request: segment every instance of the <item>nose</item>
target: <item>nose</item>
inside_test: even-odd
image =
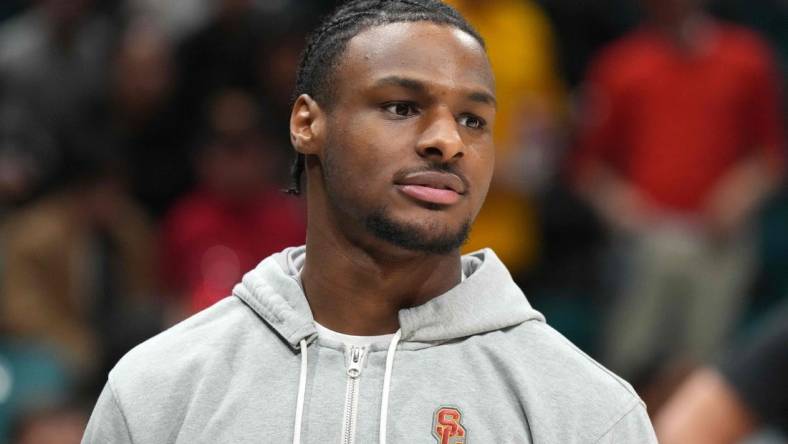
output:
[[[458,130],[458,124],[453,114],[448,110],[443,109],[434,111],[433,115],[429,119],[423,132],[416,145],[417,152],[420,156],[444,163],[461,158],[464,154],[465,146],[461,136]]]

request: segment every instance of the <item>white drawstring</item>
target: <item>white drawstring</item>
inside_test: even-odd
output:
[[[386,363],[384,377],[380,416],[379,442],[382,444],[386,444],[386,436],[388,409],[388,405],[391,377],[394,357],[398,343],[401,337],[401,330],[398,330],[393,337],[389,346],[386,358]]]
[[[297,404],[294,429],[293,444],[300,444],[301,440],[301,428],[304,405],[305,392],[306,388],[307,366],[307,358],[308,352],[306,339],[302,339],[300,342],[301,360],[301,364]]]
[[[389,397],[391,376],[393,367],[393,362],[396,349],[401,337],[401,331],[397,330],[390,343],[387,354],[386,359],[381,406],[379,440],[380,444],[386,444],[386,435]],[[306,386],[307,368],[307,343],[305,338],[300,341],[301,357],[301,365],[295,422],[293,438],[293,444],[300,444],[301,430]]]

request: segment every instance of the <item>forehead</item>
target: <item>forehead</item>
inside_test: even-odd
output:
[[[371,27],[359,33],[349,41],[338,68],[336,77],[341,83],[360,84],[373,81],[384,76],[399,74],[427,79],[432,83],[450,87],[457,87],[494,90],[494,78],[484,49],[474,37],[452,26],[425,22],[401,22]]]

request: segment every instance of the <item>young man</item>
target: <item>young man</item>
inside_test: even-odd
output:
[[[94,411],[83,442],[91,443],[232,442],[285,442],[588,443],[656,443],[644,406],[630,386],[595,363],[544,323],[543,317],[533,309],[490,249],[461,258],[459,248],[483,202],[493,171],[492,125],[495,115],[494,83],[482,40],[454,10],[435,0],[384,1],[352,1],[343,6],[315,32],[302,58],[291,122],[291,138],[300,158],[294,173],[307,173],[308,219],[307,244],[267,258],[236,287],[232,296],[136,348],[116,365]]]

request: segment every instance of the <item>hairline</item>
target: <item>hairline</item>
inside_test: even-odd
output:
[[[443,27],[452,28],[462,32],[471,37],[479,44],[483,53],[488,57],[486,46],[483,40],[454,23],[433,20],[422,18],[413,20],[403,19],[399,19],[391,21],[382,21],[378,17],[368,23],[362,26],[351,36],[344,41],[340,47],[336,55],[330,60],[329,69],[326,73],[324,80],[325,83],[333,83],[334,77],[344,61],[350,42],[363,33],[373,28],[396,24],[407,23],[428,23]],[[320,95],[313,91],[312,94],[305,92],[327,112],[331,111],[336,102],[336,88],[329,91],[324,91]],[[326,97],[319,97],[324,94]],[[326,89],[324,88],[314,88],[317,89]]]

